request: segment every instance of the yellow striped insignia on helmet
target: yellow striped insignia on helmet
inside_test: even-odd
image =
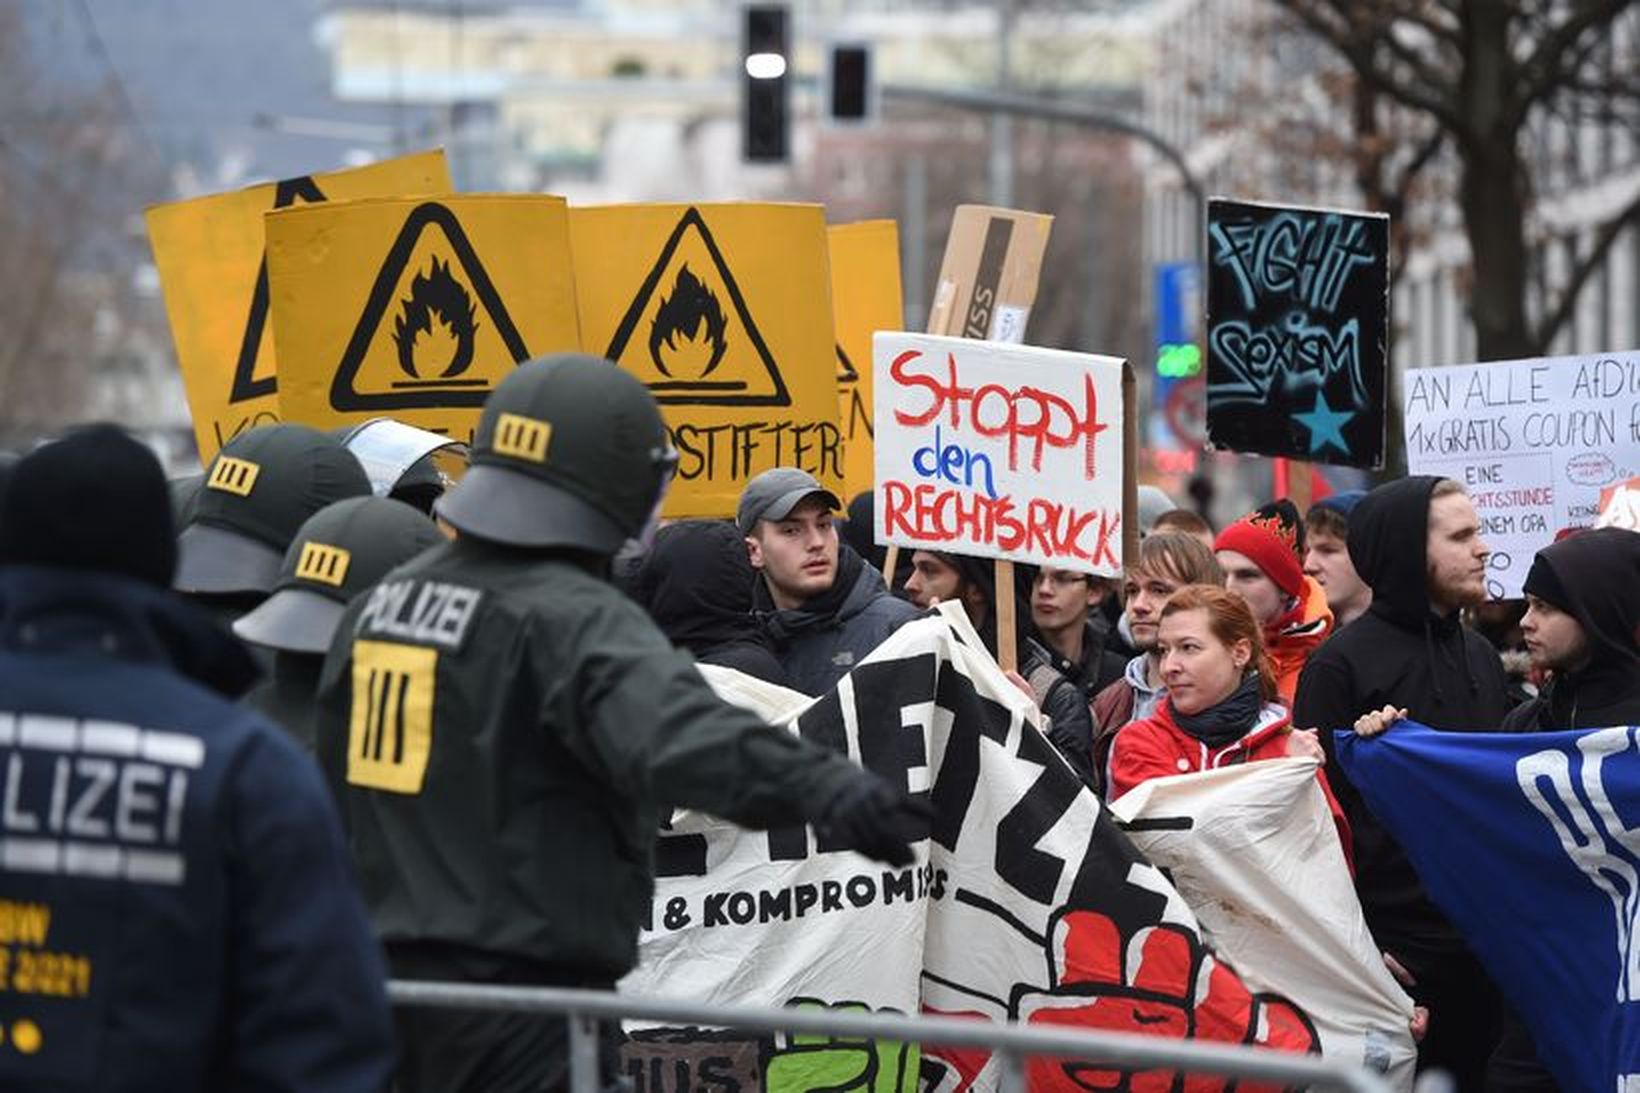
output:
[[[492,446],[495,453],[538,463],[545,463],[552,430],[551,423],[503,411],[497,418]]]
[[[207,484],[208,488],[225,491],[240,496],[247,496],[251,493],[261,469],[258,464],[234,457],[219,455],[211,470]]]
[[[295,577],[339,587],[344,583],[351,556],[350,551],[345,549],[309,540],[304,545],[296,566]]]

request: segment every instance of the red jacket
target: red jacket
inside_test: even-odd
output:
[[[1128,723],[1116,735],[1109,754],[1106,776],[1107,797],[1113,801],[1148,779],[1226,767],[1251,761],[1285,757],[1292,727],[1288,710],[1274,703],[1265,705],[1252,729],[1239,739],[1219,748],[1210,748],[1178,727],[1173,718],[1170,699],[1164,698],[1151,718]],[[1353,849],[1349,825],[1322,769],[1317,769],[1317,776],[1338,830],[1344,855],[1353,875]]]

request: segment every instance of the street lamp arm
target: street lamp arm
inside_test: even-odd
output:
[[[1060,122],[1121,133],[1142,141],[1156,151],[1178,171],[1184,186],[1197,205],[1199,218],[1205,211],[1206,194],[1179,149],[1153,130],[1133,121],[1074,102],[992,90],[945,88],[899,84],[883,84],[880,91],[883,98],[948,106],[988,113],[1001,113]]]

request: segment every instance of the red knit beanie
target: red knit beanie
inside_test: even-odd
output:
[[[1253,560],[1274,583],[1291,597],[1301,597],[1304,589],[1304,578],[1301,566],[1303,546],[1303,526],[1296,508],[1289,500],[1281,499],[1265,505],[1226,527],[1215,539],[1214,550],[1234,550]]]

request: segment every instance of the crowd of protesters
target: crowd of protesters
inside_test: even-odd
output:
[[[202,476],[167,490],[154,460],[114,427],[90,427],[0,465],[0,708],[0,726],[26,714],[166,728],[193,741],[178,753],[203,756],[178,840],[187,880],[109,899],[91,874],[0,872],[0,896],[93,907],[92,914],[159,922],[145,951],[108,949],[129,981],[188,966],[187,986],[148,989],[148,1004],[194,1012],[195,1026],[110,1027],[106,1060],[74,1086],[74,1059],[59,1060],[66,1088],[141,1088],[144,1075],[175,1087],[382,1088],[393,1068],[383,975],[606,986],[632,963],[656,781],[664,773],[671,797],[756,827],[805,820],[886,861],[902,861],[921,804],[716,700],[687,666],[715,663],[809,695],[822,695],[903,624],[941,602],[958,603],[993,656],[1004,616],[1014,620],[1020,685],[1042,709],[1047,735],[1090,791],[1112,801],[1147,779],[1281,756],[1313,757],[1376,946],[1419,1005],[1420,1065],[1451,1071],[1462,1089],[1554,1089],[1534,1057],[1531,1031],[1508,1014],[1467,945],[1425,895],[1415,871],[1332,758],[1336,731],[1381,732],[1408,716],[1439,730],[1532,732],[1640,723],[1640,534],[1618,530],[1576,532],[1537,554],[1518,631],[1531,667],[1524,694],[1469,617],[1485,600],[1486,547],[1472,502],[1457,482],[1420,476],[1322,499],[1305,512],[1278,498],[1217,530],[1152,487],[1143,491],[1139,552],[1120,576],[1016,564],[1013,588],[998,588],[991,559],[908,549],[889,578],[866,496],[849,505],[802,470],[776,467],[747,483],[734,520],[653,521],[672,469],[660,419],[636,382],[598,387],[619,371],[573,359],[523,368],[491,397],[468,475],[450,490],[423,472],[378,492],[340,438],[295,424],[261,427],[230,442]],[[471,1018],[455,1028],[399,1017],[399,1088],[545,1088],[562,1081],[563,1038],[518,1017]],[[376,766],[391,701],[429,789],[413,798]],[[549,425],[558,469],[495,439],[496,415]],[[534,769],[507,734],[521,717],[550,727],[556,767]],[[447,885],[494,892],[512,919],[472,918],[439,903]],[[470,755],[438,751],[444,717],[477,725]],[[410,630],[423,637],[428,675],[384,650]],[[440,796],[465,818],[440,831],[411,806]],[[622,417],[619,430],[551,411],[565,401]],[[581,843],[554,850],[539,834],[569,826]],[[636,456],[611,442],[641,434],[654,443]],[[569,870],[539,870],[537,853],[578,861]],[[468,855],[485,822],[497,854]],[[518,800],[492,782],[530,779]],[[388,958],[357,942],[373,929]],[[597,879],[600,845],[613,875]]]

